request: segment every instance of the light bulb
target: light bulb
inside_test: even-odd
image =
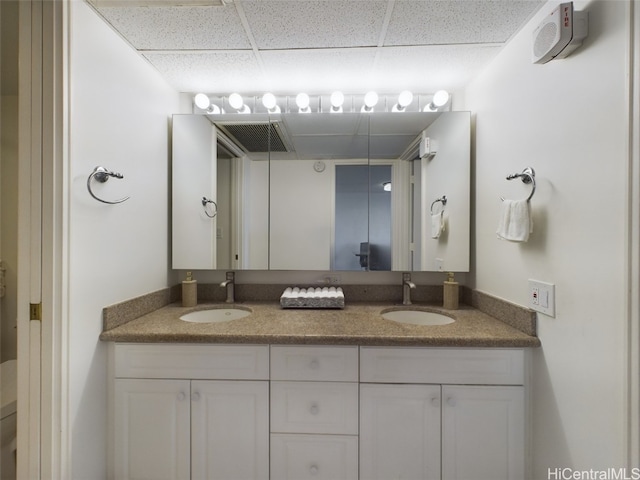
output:
[[[383,190],[389,192],[391,191],[391,182],[385,182],[381,185],[383,186]]]
[[[330,100],[331,104],[334,109],[338,109],[343,106],[344,100],[344,95],[341,91],[336,91],[331,94]]]
[[[242,109],[244,103],[241,95],[237,93],[233,93],[229,96],[228,101],[230,106],[235,109],[238,110]]]
[[[275,95],[271,93],[265,93],[262,98],[262,102],[265,107],[266,108],[270,110],[275,109],[273,108],[277,106],[275,105],[277,104]]]
[[[435,93],[432,102],[436,107],[440,107],[445,105],[449,100],[450,96],[448,92],[444,90],[440,90]]]
[[[371,91],[367,93],[366,93],[364,98],[364,102],[365,106],[369,109],[372,109],[378,102],[378,95],[375,91]]]
[[[392,108],[392,112],[404,112],[407,106],[411,104],[413,100],[413,95],[411,91],[405,90],[399,94],[398,100],[396,104]]]
[[[210,100],[208,96],[203,93],[199,93],[194,96],[194,103],[197,108],[204,110],[208,109],[210,105]]]
[[[310,102],[310,98],[308,94],[304,93],[299,93],[296,97],[296,104],[298,107],[300,111],[307,111],[309,108]]]
[[[398,105],[403,108],[405,108],[412,103],[413,99],[413,95],[411,91],[405,90],[399,94],[398,101]]]

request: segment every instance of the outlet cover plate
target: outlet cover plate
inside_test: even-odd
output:
[[[536,311],[555,318],[555,284],[529,279],[529,307]]]

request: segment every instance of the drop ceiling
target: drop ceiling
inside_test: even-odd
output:
[[[348,93],[358,93],[373,89],[381,93],[392,93],[407,89],[425,94],[444,88],[453,92],[462,88],[484,67],[545,2],[541,0],[88,0],[95,10],[178,91],[227,94],[235,91],[246,94],[307,92],[322,93],[338,89]]]

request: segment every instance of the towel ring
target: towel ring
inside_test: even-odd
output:
[[[109,171],[105,168],[101,166],[97,166],[89,176],[87,180],[87,187],[88,191],[93,198],[100,202],[107,204],[118,204],[123,202],[129,199],[131,197],[127,196],[122,198],[114,201],[105,200],[95,195],[91,188],[91,180],[94,179],[99,182],[103,183],[107,182],[110,177],[114,177],[120,179],[125,178],[122,174],[115,172]]]
[[[206,197],[202,197],[202,198],[201,202],[205,213],[209,218],[214,218],[217,214],[217,204],[213,200],[209,199]],[[207,208],[207,204],[212,204],[213,206],[213,214],[210,214]]]
[[[529,196],[527,197],[526,201],[529,202],[533,196],[536,190],[535,173],[534,169],[531,167],[526,167],[521,173],[511,174],[506,177],[507,180],[511,180],[517,178],[521,178],[523,183],[532,185],[532,189]],[[505,200],[504,196],[499,198],[503,201]]]
[[[447,199],[445,195],[441,196],[443,197],[437,199],[432,202],[430,209],[431,214],[433,215],[433,208],[436,203],[441,202],[442,204],[442,211],[444,211],[444,207],[445,207],[447,203]]]

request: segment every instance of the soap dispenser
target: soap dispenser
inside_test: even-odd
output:
[[[453,310],[458,309],[459,295],[459,284],[455,281],[453,272],[448,272],[448,279],[444,282],[443,293],[443,308]]]
[[[187,273],[186,279],[182,282],[182,307],[192,307],[197,305],[197,281],[192,278],[192,274],[189,270]]]

